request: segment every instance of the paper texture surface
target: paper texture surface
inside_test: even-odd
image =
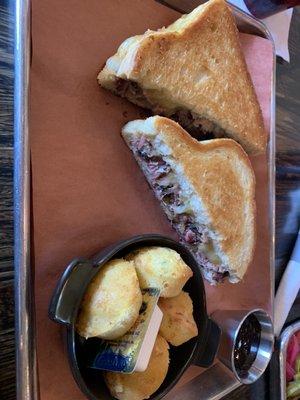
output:
[[[289,31],[292,17],[293,9],[291,8],[261,20],[266,26],[269,30],[273,38],[275,44],[276,54],[281,57],[285,60],[289,62],[290,58],[288,45]],[[247,13],[251,15],[243,0],[230,0],[230,2],[238,7]]]
[[[33,236],[37,322],[38,360],[41,400],[67,400],[84,398],[74,382],[68,364],[62,340],[61,327],[49,320],[47,313],[50,298],[57,281],[67,264],[77,256],[91,256],[103,248],[119,240],[141,233],[159,233],[176,237],[145,179],[120,135],[120,129],[128,121],[145,115],[140,109],[100,88],[96,81],[97,74],[107,58],[113,54],[121,42],[129,36],[142,33],[148,28],[156,29],[172,22],[178,17],[177,13],[151,0],[92,0],[85,2],[78,0],[63,2],[56,0],[32,1],[32,21],[33,55],[31,73],[30,124],[32,167]],[[262,307],[269,308],[269,256],[267,174],[265,156],[254,159],[254,165],[257,181],[258,237],[255,258],[243,283],[236,285],[226,284],[217,288],[206,286],[209,312],[217,308]],[[267,129],[269,122],[272,58],[272,45],[265,39],[242,35],[241,39],[249,67],[263,111]]]

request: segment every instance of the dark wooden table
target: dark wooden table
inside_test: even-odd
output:
[[[0,0],[0,194],[0,341],[0,399],[7,400],[15,399],[15,386],[14,327],[13,272],[13,69],[14,65],[13,56],[14,0]],[[300,220],[300,8],[294,10],[290,34],[291,64],[278,60],[277,65],[277,147],[276,216],[276,285],[280,278],[292,250],[298,229]],[[243,386],[226,396],[226,400],[238,399],[242,400],[253,399],[257,400],[272,399],[276,396],[270,393],[270,381],[278,380],[269,369],[261,380],[251,386]],[[292,321],[300,317],[300,300],[296,300],[288,321]]]

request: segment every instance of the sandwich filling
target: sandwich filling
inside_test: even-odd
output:
[[[152,110],[156,114],[167,116],[177,122],[189,132],[194,137],[199,140],[207,140],[226,136],[225,131],[219,126],[206,118],[202,117],[187,109],[175,107],[175,110],[172,112],[157,102],[153,100],[153,96],[147,95],[147,91],[144,91],[137,82],[132,81],[118,77],[116,78],[114,92],[121,97],[126,98],[133,103],[138,105],[144,108]],[[155,97],[159,98],[157,93]],[[152,94],[154,96],[154,90]]]
[[[144,108],[151,109],[152,109],[153,105],[149,102],[142,89],[137,83],[132,81],[120,78],[116,78],[115,84],[115,88],[114,89],[117,95],[121,97],[126,98],[130,101]]]
[[[199,212],[197,216],[194,210],[200,208],[187,181],[182,179],[176,170],[175,164],[165,144],[161,142],[159,144],[157,136],[153,137],[143,134],[129,138],[128,144],[135,156],[156,196],[160,202],[162,207],[171,223],[177,232],[182,242],[191,250],[202,269],[205,277],[210,283],[215,284],[223,281],[229,274],[229,270],[228,266],[224,264],[216,252],[213,238],[211,233],[203,221],[199,221]],[[236,281],[235,276],[230,276],[232,281]]]

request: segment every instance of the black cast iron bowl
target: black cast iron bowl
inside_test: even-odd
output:
[[[178,347],[170,346],[170,362],[167,375],[162,385],[149,399],[158,400],[164,397],[176,383],[187,368],[191,365],[197,365],[205,368],[212,364],[218,348],[220,336],[220,328],[207,316],[205,291],[202,276],[195,259],[185,246],[167,237],[155,234],[148,234],[131,238],[120,242],[105,249],[90,260],[84,259],[75,259],[66,269],[59,281],[53,295],[49,309],[49,317],[54,321],[64,325],[67,351],[70,365],[74,378],[79,387],[89,400],[109,400],[113,399],[106,386],[102,376],[102,371],[89,368],[86,364],[87,352],[91,351],[91,339],[85,340],[78,335],[75,330],[75,323],[83,295],[89,283],[103,265],[112,259],[121,257],[136,249],[147,246],[159,246],[166,247],[176,250],[185,262],[193,271],[193,277],[184,285],[184,290],[188,292],[193,302],[194,310],[194,318],[197,324],[199,333],[197,337],[192,339]]]

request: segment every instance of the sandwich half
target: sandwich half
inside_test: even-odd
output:
[[[252,259],[255,245],[255,177],[248,157],[240,145],[231,139],[215,139],[200,142],[194,139],[177,123],[165,117],[156,116],[143,120],[132,121],[123,126],[122,135],[147,179],[168,218],[182,241],[193,253],[206,279],[212,284],[217,284],[227,278],[234,284],[242,279]]]
[[[108,59],[104,68],[98,75],[98,82],[102,86],[140,106],[151,110],[156,114],[167,116],[178,122],[197,139],[210,139],[216,137],[229,137],[239,142],[249,154],[263,152],[266,146],[267,139],[263,124],[263,118],[241,48],[237,29],[232,13],[224,0],[211,0],[198,7],[189,14],[185,15],[168,27],[155,31],[148,30],[145,34],[132,37],[123,42],[115,55]]]

